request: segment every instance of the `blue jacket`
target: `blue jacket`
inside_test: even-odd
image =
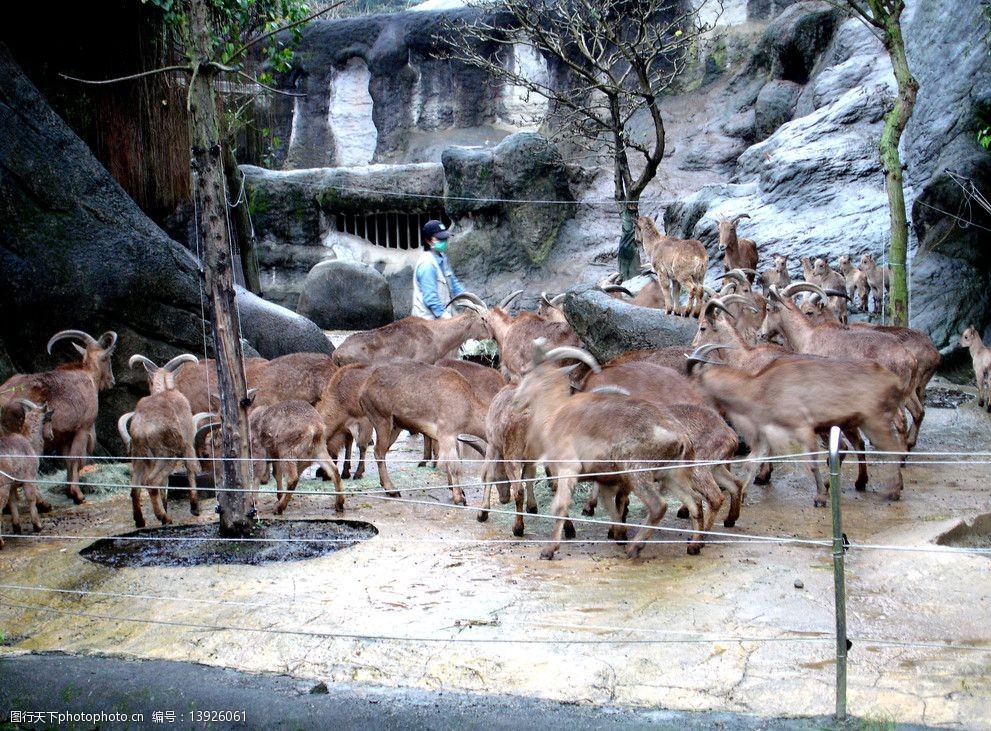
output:
[[[442,302],[437,292],[436,269],[425,263],[419,265],[415,271],[415,278],[421,293],[423,302],[436,318],[440,318],[444,313],[447,302]],[[462,293],[466,290],[455,275],[446,256],[435,251],[430,251],[440,268],[441,272],[447,279],[452,297]]]

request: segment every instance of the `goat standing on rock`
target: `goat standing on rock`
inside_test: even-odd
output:
[[[744,218],[750,219],[749,214],[740,214],[730,219],[719,220],[719,237],[718,248],[723,257],[724,266],[726,273],[735,269],[756,270],[758,259],[758,253],[756,244],[752,239],[738,238],[737,233],[737,227],[740,220]],[[755,275],[748,275],[748,279],[752,283]]]
[[[697,317],[701,309],[704,292],[703,284],[708,263],[708,254],[702,242],[695,239],[680,239],[662,234],[658,231],[654,219],[647,216],[640,216],[635,223],[635,236],[646,252],[657,275],[661,293],[665,301],[664,308],[667,313]],[[680,305],[680,295],[682,287],[686,290],[687,300],[683,309]]]
[[[39,532],[41,527],[37,506],[42,503],[36,484],[40,455],[46,438],[51,439],[51,425],[52,413],[45,405],[39,406],[25,399],[17,399],[11,404],[23,408],[23,418],[18,432],[0,437],[0,512],[9,505],[14,533],[21,533],[20,519],[17,505],[17,487],[23,486],[34,531]],[[5,544],[0,536],[0,549]]]

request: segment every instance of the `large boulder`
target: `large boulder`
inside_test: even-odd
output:
[[[632,305],[612,297],[592,286],[568,291],[562,306],[566,317],[588,350],[601,363],[629,350],[660,348],[678,345],[689,346],[697,331],[698,320],[668,315],[660,310]]]
[[[196,259],[149,220],[50,107],[0,44],[0,206],[0,312],[0,352],[6,352],[11,365],[21,372],[48,370],[58,364],[58,357],[46,355],[45,344],[54,331],[79,328],[96,335],[111,329],[120,334],[113,362],[118,384],[111,392],[102,394],[97,438],[121,454],[115,421],[146,390],[144,370],[129,370],[126,360],[136,352],[160,362],[182,351],[209,355],[214,342],[203,319],[201,283]],[[328,350],[330,345],[314,325],[281,308],[265,308],[264,323],[245,292],[238,293],[243,335],[261,352],[288,352],[299,344]],[[298,335],[308,328],[308,338]]]
[[[331,260],[316,265],[304,281],[297,312],[325,329],[371,329],[393,322],[392,300],[388,281],[381,273],[366,265],[343,261]]]

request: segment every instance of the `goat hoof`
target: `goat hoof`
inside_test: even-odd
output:
[[[341,503],[337,504],[335,504],[335,512],[338,513],[343,513],[344,511],[344,505],[342,501]]]
[[[892,502],[901,500],[900,499],[901,494],[899,490],[898,492],[889,493],[885,495],[886,499]]]
[[[352,478],[353,480],[357,480],[361,478],[364,474],[363,470],[360,470],[355,472]]]
[[[277,506],[275,510],[275,514],[278,515],[282,515],[284,512],[285,508],[283,507],[279,507]]]
[[[201,512],[199,507],[198,505],[194,506],[190,505],[190,512],[192,516],[199,516]]]
[[[389,497],[397,498],[401,497],[401,495],[399,491],[388,491],[384,494]]]
[[[857,480],[855,483],[855,490],[861,492],[866,491],[868,482],[865,478],[865,480]]]
[[[479,511],[476,516],[477,522],[483,523],[488,520],[488,511]]]
[[[80,497],[72,496],[71,497],[75,505],[80,505],[84,503],[85,501],[85,497],[81,496]]]
[[[818,508],[821,507],[826,507],[826,501],[825,499],[821,499],[817,497],[817,498],[814,499],[814,507]]]
[[[426,461],[422,461],[417,463],[417,467],[425,467],[427,466],[427,462]]]
[[[47,513],[52,512],[53,508],[52,504],[46,501],[38,501],[36,504],[37,510],[41,513]]]
[[[724,527],[730,528],[735,526],[736,519],[725,518],[723,522]]]
[[[21,534],[22,530],[20,526],[21,525],[16,525],[16,524],[12,526],[13,533],[17,534]]]
[[[512,530],[514,537],[522,537],[524,534],[524,528],[521,524],[520,526],[514,526]]]
[[[35,533],[39,533],[43,530],[40,524],[33,524],[33,530]]]
[[[566,525],[564,528],[564,535],[566,539],[574,539],[576,535],[575,529],[573,525]]]
[[[586,506],[581,511],[582,515],[592,517],[590,516],[594,516],[594,508],[593,508]]]
[[[627,547],[626,552],[627,556],[631,559],[635,559],[639,557],[641,553],[643,547],[640,545],[631,545]]]
[[[344,479],[351,477],[350,470],[345,468],[341,473],[341,477]],[[325,481],[329,479],[324,473],[323,478]],[[318,476],[322,472],[322,468],[317,472]]]
[[[142,519],[140,520],[135,520],[135,526],[140,529],[146,527],[146,522]]]
[[[702,544],[689,544],[687,547],[687,555],[699,555],[702,549]]]
[[[681,519],[686,519],[690,517],[690,513],[687,506],[682,506],[677,512],[677,517]]]
[[[758,474],[754,480],[754,485],[766,485],[770,483],[771,479],[770,475],[765,476]]]
[[[529,514],[536,514],[538,513],[538,509],[536,506],[530,507],[528,506],[525,511]]]
[[[553,559],[555,551],[549,548],[544,548],[540,554],[540,558],[544,560],[549,560]]]

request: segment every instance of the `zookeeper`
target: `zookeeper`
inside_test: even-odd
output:
[[[450,233],[439,220],[428,220],[421,229],[421,242],[424,250],[417,262],[414,274],[413,289],[412,315],[427,319],[449,318],[453,316],[452,309],[446,306],[452,297],[465,292],[464,288],[454,274],[446,255]]]

